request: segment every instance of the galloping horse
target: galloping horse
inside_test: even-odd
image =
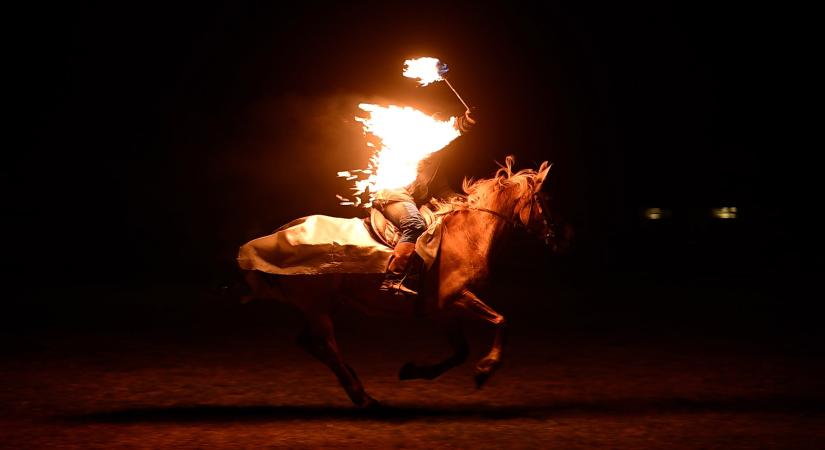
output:
[[[513,158],[507,156],[506,163],[490,179],[464,180],[465,195],[439,202],[436,214],[443,215],[443,232],[439,257],[423,277],[423,287],[415,301],[403,301],[396,295],[378,290],[384,274],[340,274],[271,276],[258,271],[245,271],[245,278],[253,293],[250,297],[277,299],[291,303],[303,312],[308,323],[298,339],[299,345],[330,368],[355,405],[362,407],[378,406],[378,402],[368,395],[353,369],[346,364],[340,353],[334,334],[331,313],[338,304],[348,304],[369,313],[407,317],[423,315],[446,325],[453,355],[434,365],[404,364],[399,375],[401,379],[433,379],[466,360],[469,349],[458,319],[468,317],[489,323],[496,331],[491,351],[476,364],[475,383],[480,388],[501,364],[505,319],[472,292],[487,275],[493,244],[507,231],[518,226],[537,233],[549,244],[552,236],[540,190],[549,170],[547,162],[542,163],[538,171],[527,169],[516,172],[512,170]]]

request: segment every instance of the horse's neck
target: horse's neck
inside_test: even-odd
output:
[[[447,239],[464,249],[461,255],[461,259],[474,266],[485,266],[492,252],[494,243],[506,230],[508,223],[501,218],[485,211],[471,209],[452,218],[454,219],[447,224]]]

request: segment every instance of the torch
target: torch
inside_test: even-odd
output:
[[[430,57],[424,57],[405,61],[405,68],[402,75],[409,78],[417,78],[419,83],[422,87],[437,81],[444,81],[447,85],[466,108],[467,112],[470,112],[470,108],[445,76],[449,69],[447,65],[436,58]]]

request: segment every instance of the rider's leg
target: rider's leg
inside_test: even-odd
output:
[[[412,294],[416,293],[403,286],[402,282],[410,260],[415,250],[415,243],[418,238],[426,229],[426,223],[414,203],[403,201],[395,201],[382,205],[381,210],[388,219],[399,228],[401,236],[394,249],[394,254],[389,266],[387,276],[382,288],[386,290],[391,288]]]

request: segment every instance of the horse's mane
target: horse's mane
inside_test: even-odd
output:
[[[431,202],[435,205],[435,214],[444,214],[460,209],[465,209],[469,207],[480,207],[495,210],[503,203],[510,199],[523,196],[527,191],[532,192],[535,185],[535,177],[548,166],[544,162],[538,170],[525,169],[515,172],[513,171],[514,157],[511,155],[506,157],[504,165],[498,164],[499,168],[492,178],[482,179],[465,178],[462,187],[465,195],[458,195],[445,199],[435,199]]]

